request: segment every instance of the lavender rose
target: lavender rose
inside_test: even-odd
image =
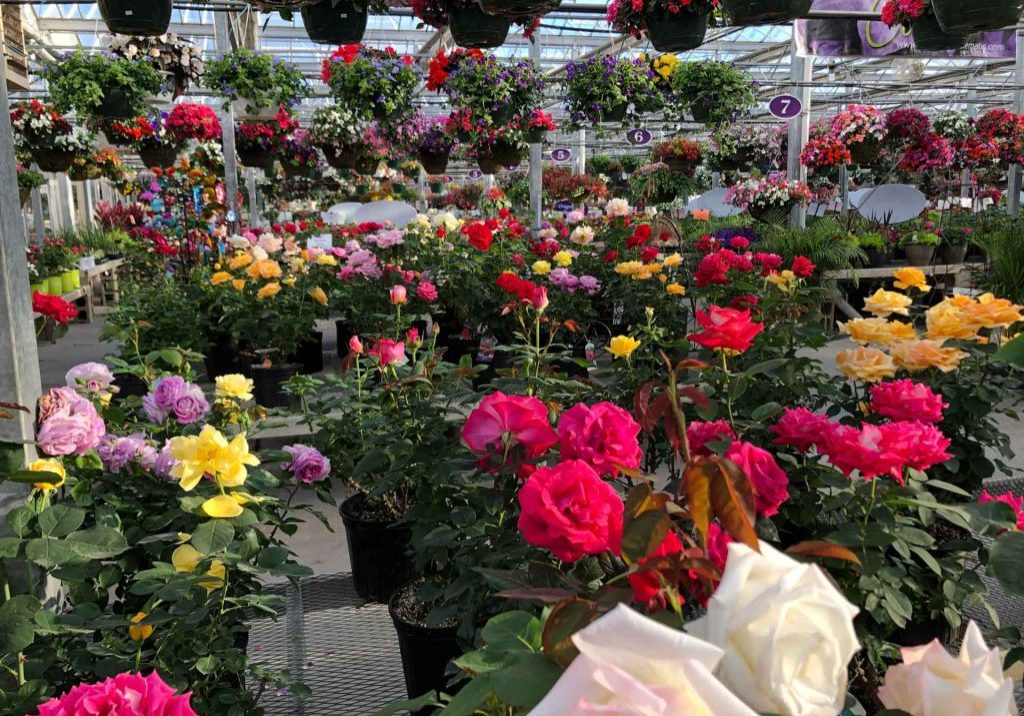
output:
[[[173,411],[179,423],[184,425],[194,423],[202,419],[209,411],[209,405],[201,388],[194,384],[186,384],[184,391],[174,400]]]
[[[202,419],[209,412],[209,405],[200,387],[186,381],[179,376],[168,376],[158,380],[153,386],[152,391],[143,398],[143,410],[150,421],[157,424],[163,424],[173,412],[179,424],[190,424]]]
[[[174,467],[178,464],[178,460],[173,457],[171,446],[171,442],[168,438],[165,442],[162,448],[156,456],[153,468],[153,472],[159,477],[169,480],[174,479],[171,473]]]
[[[292,461],[282,464],[282,468],[289,471],[298,482],[308,485],[323,481],[329,476],[331,467],[330,461],[316,449],[305,445],[297,444],[283,447],[283,450],[292,457]]]
[[[124,437],[107,436],[96,450],[106,472],[118,473],[141,457],[142,448],[147,447],[142,436],[137,434]]]

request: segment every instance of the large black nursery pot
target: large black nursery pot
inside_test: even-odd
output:
[[[810,11],[814,0],[722,0],[726,12],[734,25],[745,25],[789,21],[804,16]]]
[[[212,381],[221,376],[240,373],[241,367],[237,349],[229,336],[218,336],[206,352],[203,362],[208,380]]]
[[[441,175],[445,173],[447,169],[449,161],[449,154],[432,152],[420,149],[417,156],[419,162],[428,175]]]
[[[448,7],[449,29],[456,44],[465,48],[491,49],[499,47],[504,43],[511,25],[511,19],[487,14],[477,4],[461,5],[451,1]]]
[[[446,687],[444,675],[447,663],[463,653],[457,644],[457,626],[439,627],[430,627],[410,622],[402,613],[401,605],[404,600],[415,599],[417,583],[413,581],[395,593],[389,602],[389,612],[397,632],[407,693],[410,698],[415,698],[433,690],[451,692]]]
[[[294,362],[301,366],[301,374],[310,375],[324,371],[323,332],[315,331],[300,343],[294,357]]]
[[[300,365],[289,365],[268,367],[254,363],[250,367],[250,375],[254,384],[253,394],[257,404],[268,408],[285,408],[293,405],[293,397],[284,393],[282,387],[285,382],[299,373]]]
[[[349,0],[320,0],[320,2],[301,8],[301,14],[307,34],[313,42],[336,45],[343,44],[353,44],[361,42],[366,30],[368,18],[368,11],[365,6],[361,9]]]
[[[704,42],[709,17],[709,13],[699,13],[682,10],[677,13],[646,17],[646,26],[648,37],[654,48],[660,52],[679,52],[691,50],[700,46]]]
[[[558,8],[563,0],[478,0],[481,9],[488,14],[512,19],[543,14]]]
[[[1024,10],[1024,0],[932,0],[931,7],[942,29],[948,32],[975,32],[987,30],[996,30],[1017,24]]]
[[[912,36],[917,50],[928,51],[942,51],[955,50],[961,48],[966,44],[968,36],[966,32],[953,33],[944,31],[933,14],[926,14],[912,22]]]
[[[97,0],[98,7],[105,23],[111,32],[121,34],[143,36],[157,36],[166,33],[170,23],[172,8],[172,0]]]
[[[408,524],[366,516],[364,509],[367,503],[366,496],[360,493],[345,500],[340,506],[339,511],[345,527],[354,585],[358,595],[365,600],[384,603],[403,585],[417,575],[414,564],[408,553],[411,537],[411,528]]]
[[[267,172],[273,168],[274,160],[273,155],[263,150],[237,147],[236,151],[239,161],[244,167],[251,168],[262,169]]]

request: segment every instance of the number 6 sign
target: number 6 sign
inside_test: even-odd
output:
[[[792,95],[785,94],[774,97],[769,103],[768,108],[770,113],[774,116],[781,119],[791,119],[798,116],[802,110],[802,103],[800,99]]]
[[[645,129],[634,129],[629,131],[626,133],[627,141],[634,146],[643,146],[649,144],[652,139],[652,133]]]

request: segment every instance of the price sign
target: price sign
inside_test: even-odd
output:
[[[626,132],[627,142],[634,146],[643,146],[649,144],[652,140],[652,134],[648,130],[642,129],[634,129]]]
[[[79,259],[79,268],[82,270],[89,270],[95,268],[96,264],[95,257],[93,256],[86,256]]]
[[[215,188],[215,195],[217,203],[224,205],[226,199],[226,191],[222,183],[218,183]]]
[[[798,116],[802,110],[802,103],[800,99],[792,95],[785,94],[774,97],[769,103],[768,108],[770,113],[774,116],[780,119],[791,119]]]
[[[572,154],[571,150],[563,148],[559,148],[551,151],[551,159],[556,162],[561,163],[567,162],[572,158]]]
[[[482,178],[483,174],[481,170],[477,169],[469,170],[468,176],[472,179],[478,179]]]

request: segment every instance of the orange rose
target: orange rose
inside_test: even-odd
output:
[[[858,347],[853,349],[847,349],[840,352],[836,359],[841,371],[849,378],[866,382],[875,382],[895,376],[895,366],[892,358],[876,348],[864,347]]]
[[[917,340],[900,343],[892,349],[892,360],[898,366],[912,372],[917,372],[933,367],[947,373],[956,369],[964,358],[968,357],[968,353],[953,347],[943,347],[942,341],[932,340]]]
[[[968,310],[969,315],[981,327],[990,329],[995,328],[1007,328],[1011,325],[1024,319],[1021,314],[1022,307],[1018,306],[1007,300],[996,298],[992,293],[987,293],[980,296],[975,303]]]
[[[967,310],[957,303],[947,299],[929,309],[926,314],[927,338],[940,341],[948,339],[959,340],[972,340],[977,338],[978,326]]]
[[[840,325],[840,332],[849,335],[852,340],[862,344],[875,343],[886,346],[890,346],[902,341],[915,339],[917,335],[913,325],[897,321],[888,321],[882,318],[862,318],[849,321]]]
[[[230,269],[236,270],[247,266],[251,264],[253,260],[251,255],[247,253],[238,253],[230,260],[229,265]]]
[[[246,271],[247,275],[251,278],[273,279],[282,276],[282,271],[280,265],[275,261],[271,259],[262,259],[251,264]]]

